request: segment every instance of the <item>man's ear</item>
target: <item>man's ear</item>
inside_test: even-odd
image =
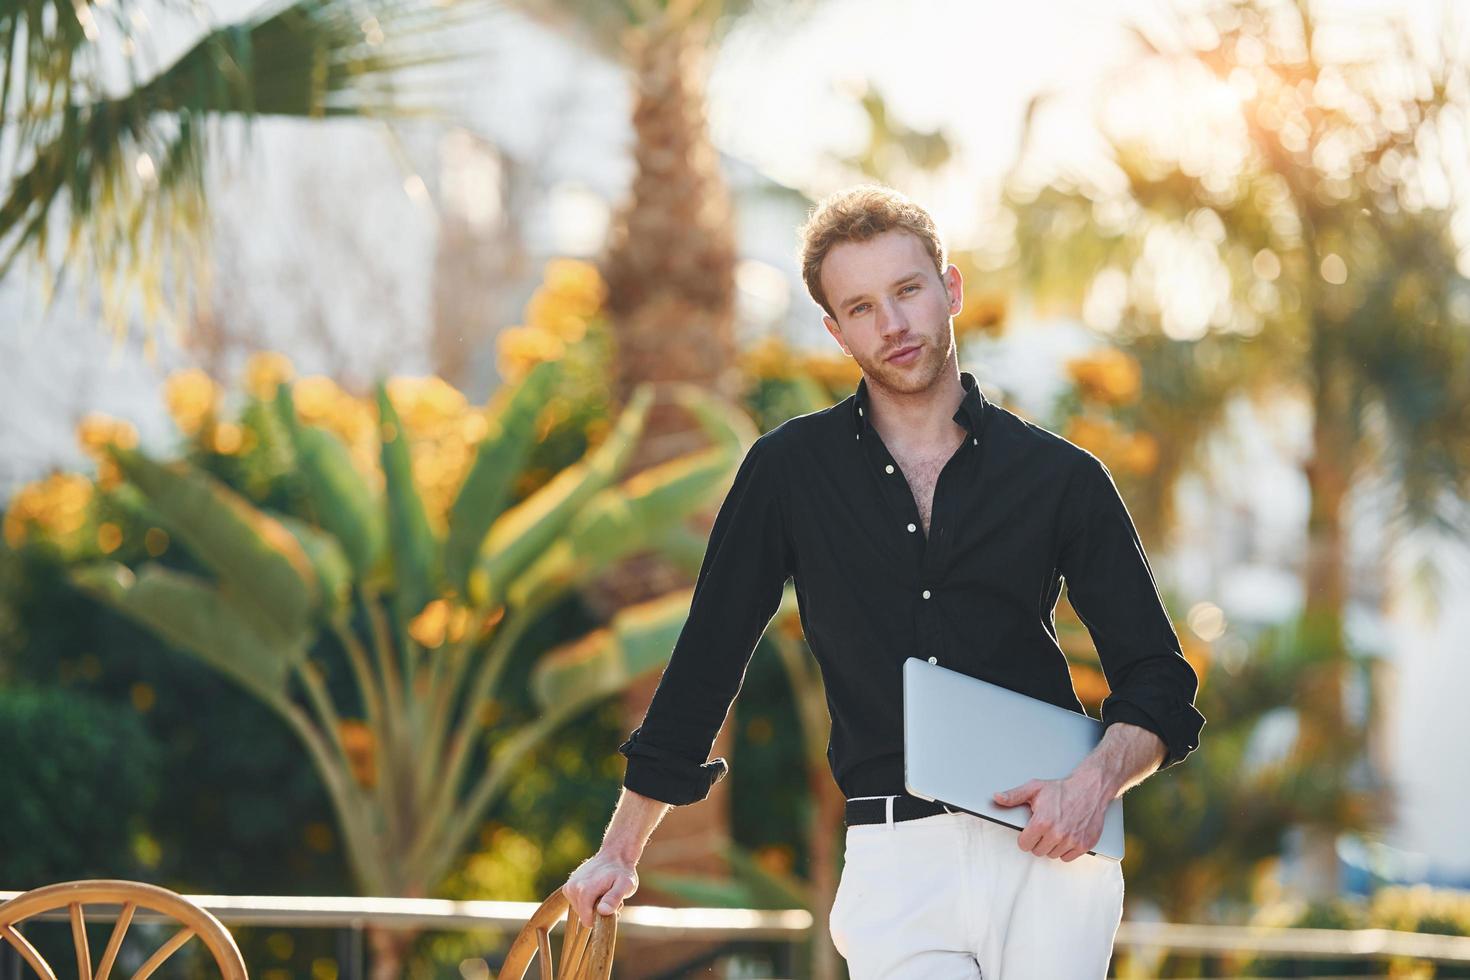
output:
[[[958,315],[963,307],[963,281],[962,276],[957,266],[951,263],[946,270],[943,278],[950,301],[949,306],[950,315]]]
[[[822,318],[823,323],[829,332],[843,349],[844,354],[851,357],[851,352],[843,340],[840,327],[834,319],[829,315],[824,314]]]

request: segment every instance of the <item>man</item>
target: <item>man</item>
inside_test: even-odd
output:
[[[803,276],[831,335],[863,371],[855,394],[833,407],[787,420],[754,441],[716,517],[688,616],[642,725],[619,748],[628,760],[622,795],[598,852],[575,871],[563,888],[581,922],[614,911],[637,887],[636,861],[668,806],[698,802],[727,771],[725,759],[704,761],[740,687],[752,650],[778,607],[785,581],[794,577],[805,638],[822,671],[833,724],[828,754],[834,778],[848,800],[845,861],[830,920],[831,935],[855,978],[1103,978],[1122,911],[1123,881],[1119,862],[1086,852],[1098,841],[1108,803],[1156,770],[1178,763],[1196,748],[1204,719],[1193,706],[1198,678],[1183,656],[1128,513],[1105,466],[1086,450],[987,401],[971,373],[959,371],[951,318],[962,308],[962,283],[925,211],[893,190],[869,184],[821,201],[802,230]],[[903,778],[901,664],[914,655],[1082,713],[1055,633],[1054,608],[1065,579],[1070,601],[1092,635],[1112,692],[1100,709],[1106,732],[1097,747],[1064,779],[1034,779],[996,794],[998,804],[1031,808],[1023,831],[906,795]]]

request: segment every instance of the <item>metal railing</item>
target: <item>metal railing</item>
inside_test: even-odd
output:
[[[214,914],[227,926],[343,929],[352,936],[351,949],[344,949],[343,975],[348,980],[362,977],[362,930],[368,926],[448,931],[493,928],[518,932],[540,903],[534,902],[351,897],[313,897],[186,895],[189,900]],[[1437,935],[1381,929],[1351,930],[1123,921],[1115,937],[1115,949],[1159,949],[1195,953],[1254,953],[1289,958],[1405,957],[1444,963],[1470,963],[1470,937]],[[740,942],[774,941],[798,944],[807,940],[814,917],[804,909],[776,910],[666,907],[625,904],[618,914],[619,938]],[[66,919],[64,910],[36,918]],[[149,913],[140,909],[134,920],[149,921]],[[21,893],[0,891],[0,902]]]

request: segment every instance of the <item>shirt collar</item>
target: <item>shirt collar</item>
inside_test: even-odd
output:
[[[989,403],[981,391],[974,374],[968,371],[960,371],[960,380],[965,392],[963,399],[952,417],[953,421],[962,426],[977,440],[980,435]],[[853,399],[852,416],[855,432],[860,434],[870,428],[868,417],[869,396],[865,376],[860,378]]]

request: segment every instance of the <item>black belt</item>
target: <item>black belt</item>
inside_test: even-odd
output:
[[[859,824],[885,823],[887,819],[887,807],[890,797],[865,797],[846,800],[845,808],[845,823],[849,826]],[[949,812],[962,812],[944,803],[927,801],[913,796],[901,795],[892,798],[893,808],[893,818],[895,822],[921,818]]]

